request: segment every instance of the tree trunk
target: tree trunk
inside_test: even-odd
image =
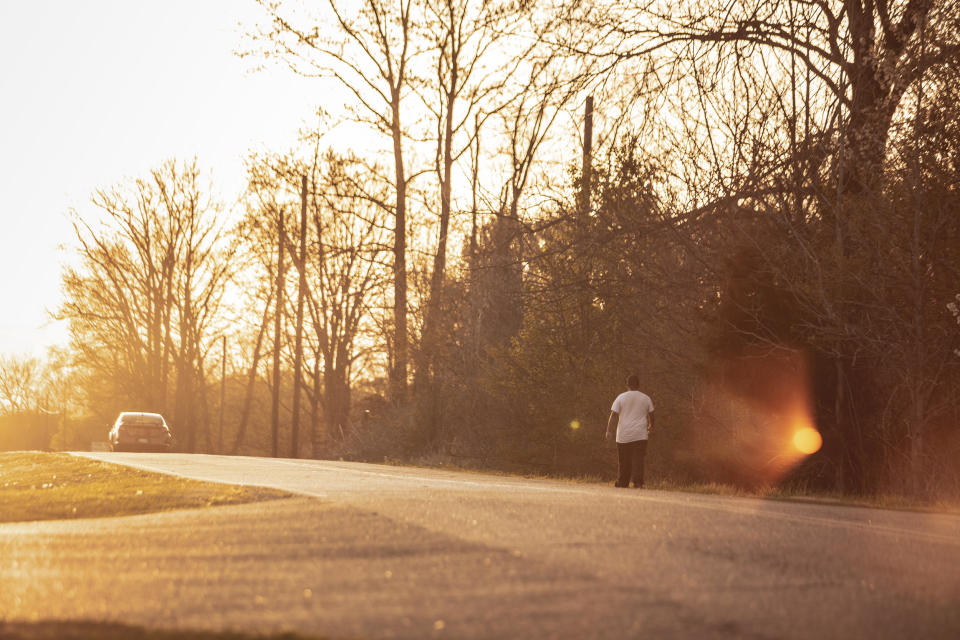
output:
[[[180,337],[180,346],[177,365],[176,407],[175,411],[176,421],[181,429],[186,429],[187,437],[187,452],[196,452],[197,442],[197,427],[192,410],[194,390],[194,344],[192,328],[192,252],[188,246],[184,271],[185,277],[183,285],[183,307],[181,314],[179,331]]]
[[[442,165],[438,168],[440,175],[440,197],[441,205],[438,244],[434,258],[429,297],[424,323],[419,360],[416,373],[421,417],[427,423],[423,425],[432,440],[439,438],[440,422],[434,379],[438,372],[440,360],[439,327],[445,277],[447,243],[451,210],[451,190],[453,127],[453,111],[456,100],[457,66],[455,54],[451,54],[450,86],[446,92],[443,137],[439,143],[442,148]]]
[[[321,450],[321,437],[319,431],[320,418],[319,415],[319,409],[321,393],[320,372],[320,354],[316,351],[315,356],[313,375],[313,393],[311,399],[311,454],[314,459],[319,458],[319,453]]]
[[[304,300],[306,285],[306,226],[307,221],[306,212],[306,200],[307,178],[303,175],[301,186],[301,207],[298,266],[299,274],[297,298],[295,337],[294,369],[292,416],[291,427],[292,431],[291,450],[291,457],[299,457],[299,428],[303,351],[303,328]]]
[[[284,261],[283,257],[284,247],[284,215],[281,208],[278,217],[278,244],[275,315],[274,320],[274,334],[271,424],[272,445],[271,452],[272,457],[279,457],[279,411],[280,389],[280,355],[282,340],[281,330],[284,301]]]
[[[346,379],[346,370],[340,365],[333,367],[326,366],[324,374],[324,407],[328,433],[332,433],[341,438],[348,433],[349,427],[350,401],[350,391]]]
[[[391,94],[392,124],[391,129],[394,153],[396,192],[394,242],[394,343],[395,357],[391,380],[392,394],[395,401],[405,402],[407,394],[407,372],[408,350],[407,315],[406,231],[406,181],[402,150],[402,133],[400,125],[400,94],[398,89],[394,89]]]

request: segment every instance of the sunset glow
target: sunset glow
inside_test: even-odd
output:
[[[960,241],[960,165],[960,109],[960,14],[957,0],[727,2],[702,0],[553,2],[292,0],[0,0],[0,145],[0,451],[113,451],[161,444],[142,432],[108,435],[120,413],[160,414],[169,429],[162,444],[183,453],[448,465],[595,479],[642,487],[706,483],[757,493],[886,493],[927,500],[960,500],[960,429],[950,408],[960,406]]]
[[[6,98],[0,110],[0,136],[4,149],[0,162],[0,188],[5,196],[0,252],[0,270],[7,274],[30,273],[30,277],[6,277],[0,288],[4,300],[16,300],[17,304],[6,304],[0,322],[0,352],[42,354],[50,345],[66,343],[66,324],[50,319],[61,304],[60,268],[75,240],[67,212],[74,208],[87,217],[96,214],[88,202],[92,193],[130,176],[140,176],[166,159],[195,157],[217,186],[217,196],[231,203],[245,184],[244,159],[251,148],[283,148],[294,142],[302,122],[311,122],[321,93],[311,83],[274,65],[252,74],[251,64],[235,55],[244,29],[262,14],[256,4],[229,0],[112,3],[99,0],[81,3],[0,3],[0,56],[8,62],[0,79],[0,92]],[[43,37],[27,25],[43,25]]]

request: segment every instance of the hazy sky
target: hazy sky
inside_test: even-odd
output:
[[[93,191],[142,174],[169,157],[187,158],[195,155],[220,187],[223,200],[235,200],[243,181],[242,156],[252,147],[282,150],[293,145],[298,127],[312,116],[319,91],[315,84],[277,68],[255,74],[248,73],[249,64],[232,54],[241,44],[240,22],[248,24],[260,13],[251,0],[0,0],[0,354],[42,354],[47,345],[65,341],[66,329],[48,318],[61,302],[59,275],[73,234],[66,211],[90,212],[89,197]]]

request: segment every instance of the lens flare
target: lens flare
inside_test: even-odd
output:
[[[744,349],[737,356],[721,359],[711,365],[697,394],[694,430],[695,437],[693,453],[703,474],[718,482],[753,488],[774,486],[789,475],[811,455],[824,446],[814,421],[810,369],[804,352],[787,347],[764,346]]]
[[[794,434],[792,440],[793,446],[800,452],[806,455],[813,454],[821,448],[822,444],[822,437],[816,429],[806,426],[798,429]]]

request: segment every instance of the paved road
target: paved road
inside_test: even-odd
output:
[[[421,638],[960,638],[960,517],[623,489],[601,486],[338,462],[204,456],[104,453],[89,456],[209,480],[277,487],[311,496],[258,504],[93,520],[0,525],[0,621],[67,619],[119,621],[135,625],[259,632],[295,631],[332,637]]]

